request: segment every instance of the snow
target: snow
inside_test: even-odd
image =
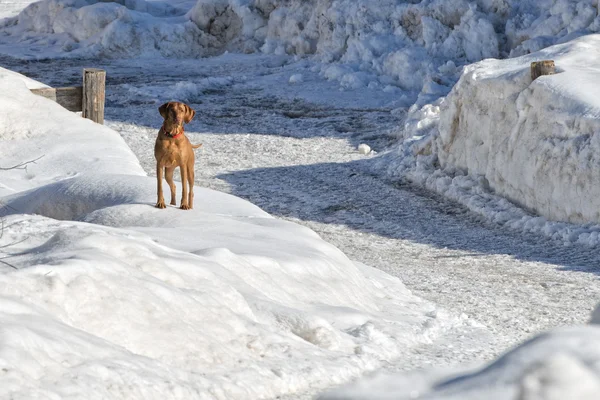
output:
[[[400,144],[381,159],[374,168],[391,177],[405,177],[464,204],[487,219],[513,229],[540,234],[568,243],[579,243],[591,246],[597,245],[600,219],[598,199],[598,154],[597,120],[600,110],[596,96],[598,35],[589,35],[530,55],[504,60],[485,60],[464,68],[462,77],[447,97],[424,107],[413,106],[401,133],[403,137]],[[559,73],[531,81],[529,68],[531,61],[554,59]]]
[[[597,364],[600,358],[598,336],[600,329],[597,325],[562,328],[537,336],[517,347],[484,367],[445,375],[441,372],[416,372],[408,376],[376,375],[343,388],[334,390],[319,397],[321,399],[432,399],[441,400],[458,399],[471,400],[484,398],[492,400],[517,399],[522,400],[555,400],[569,398],[586,400],[596,399],[600,390],[600,371]]]
[[[214,0],[150,1],[43,0],[17,12],[30,1],[0,2],[0,52],[24,59],[101,57],[115,60],[133,57],[131,64],[115,62],[116,70],[150,63],[166,75],[165,79],[140,85],[130,78],[118,84],[127,95],[108,93],[112,106],[153,105],[169,98],[203,105],[202,128],[217,126],[235,134],[223,142],[253,149],[248,155],[233,154],[223,179],[240,179],[237,167],[289,162],[302,151],[292,150],[275,160],[277,140],[239,132],[270,132],[308,140],[290,146],[304,149],[303,160],[313,185],[299,190],[329,222],[350,221],[395,240],[401,228],[391,229],[397,215],[367,224],[372,208],[362,216],[350,201],[336,203],[346,184],[334,185],[365,171],[401,183],[407,180],[439,193],[514,234],[550,239],[537,251],[568,245],[563,256],[532,257],[527,251],[466,244],[476,233],[425,240],[418,235],[448,234],[436,216],[430,229],[406,234],[401,244],[407,253],[427,253],[429,265],[400,265],[405,270],[433,271],[421,284],[422,293],[438,288],[476,303],[483,292],[499,305],[473,317],[445,311],[411,294],[399,280],[350,259],[308,229],[273,217],[241,199],[198,187],[194,212],[152,209],[155,180],[145,174],[152,155],[136,158],[125,144],[149,144],[157,117],[153,115],[132,127],[124,120],[107,122],[123,136],[79,118],[25,89],[44,85],[6,70],[0,70],[3,166],[31,161],[25,168],[2,171],[0,191],[6,215],[0,247],[8,256],[0,286],[2,330],[0,394],[25,397],[173,398],[206,396],[220,398],[272,397],[329,387],[411,354],[405,365],[414,365],[416,353],[424,352],[427,365],[480,353],[484,359],[506,348],[508,331],[522,339],[524,333],[577,320],[597,292],[592,256],[578,245],[597,246],[600,229],[597,199],[597,55],[599,23],[597,1],[436,0],[424,2]],[[536,337],[483,368],[377,376],[323,396],[327,398],[545,399],[592,398],[600,389],[595,326],[562,328]],[[234,94],[224,108],[272,107],[269,119],[246,114],[237,127],[213,121],[236,113],[209,103],[215,90]],[[529,80],[529,62],[550,58],[556,60],[559,74]],[[541,272],[540,282],[569,280],[562,296],[536,292],[533,272]],[[486,329],[478,320],[490,321],[498,347],[481,351],[487,342],[469,328]],[[202,78],[170,81],[169,69],[207,69]],[[361,174],[358,188],[365,203],[388,207],[363,194],[372,188]],[[360,155],[377,154],[352,167],[310,164],[357,161]],[[342,137],[352,144],[335,143],[337,154],[329,156],[333,140],[315,139],[317,135]],[[279,181],[264,183],[267,189],[285,190],[279,174],[262,173]],[[553,316],[530,316],[534,305],[546,304]],[[255,196],[276,211],[287,208],[280,196],[270,202]],[[445,254],[430,244],[452,244],[457,254]],[[473,277],[479,267],[478,285],[450,286]],[[227,74],[213,72],[229,63],[240,63]],[[444,258],[483,257],[482,264]],[[513,271],[502,286],[492,275]],[[507,311],[522,299],[523,316]],[[273,98],[247,95],[264,87]],[[163,58],[214,57],[188,62]],[[554,301],[572,293],[559,310]],[[335,119],[355,113],[351,124]],[[327,192],[326,198],[310,191],[313,186]],[[233,53],[263,53],[249,59]],[[310,174],[339,172],[331,178]],[[412,215],[407,226],[424,220]],[[392,140],[397,142],[390,151],[381,152]],[[446,353],[434,354],[447,343]],[[137,155],[148,152],[131,146]]]
[[[486,58],[529,53],[558,42],[591,32],[597,32],[600,26],[596,3],[592,0],[574,2],[569,0],[532,2],[486,0],[472,1],[463,0],[422,2],[417,4],[387,0],[375,4],[366,0],[345,0],[341,1],[313,0],[300,2],[251,0],[191,0],[172,3],[145,0],[106,2],[95,0],[45,0],[28,7],[17,16],[3,20],[0,50],[26,58],[103,56],[112,58],[127,57],[198,57],[217,54],[227,50],[274,54],[313,55],[322,62],[321,73],[339,81],[342,87],[400,87],[413,102],[421,92],[421,103],[445,95],[459,76],[460,69],[447,67],[449,62],[461,66]],[[343,68],[333,75],[331,65]]]
[[[370,153],[371,151],[371,149],[369,145],[363,143],[358,146],[358,150],[360,154],[366,155]]]
[[[155,210],[155,178],[147,177],[132,152],[116,132],[70,113],[49,100],[31,94],[21,78],[0,69],[0,118],[11,123],[2,125],[3,166],[15,165],[24,160],[37,160],[20,169],[2,171],[3,232],[1,242],[4,256],[0,278],[0,318],[3,322],[0,353],[2,397],[190,398],[202,393],[215,398],[271,397],[339,383],[392,359],[408,348],[431,342],[446,329],[464,324],[462,320],[411,294],[397,278],[350,260],[307,228],[271,217],[254,205],[233,196],[197,187],[195,209],[187,213],[175,208]]]
[[[290,76],[289,83],[291,84],[295,84],[302,83],[304,79],[302,74],[292,74],[294,75]]]
[[[143,0],[111,2],[91,0],[46,0],[30,5],[17,16],[3,20],[0,51],[27,58],[62,57],[197,57],[217,54],[227,50],[275,54],[314,55],[312,69],[322,77],[338,83],[341,90],[367,89],[397,95],[397,108],[413,104],[399,134],[402,142],[398,151],[375,162],[374,170],[392,179],[403,178],[421,184],[463,204],[492,221],[520,230],[536,232],[565,241],[594,245],[599,241],[596,226],[582,228],[564,223],[599,223],[595,191],[581,190],[596,181],[592,144],[586,145],[586,132],[594,130],[593,90],[572,89],[594,79],[593,35],[574,43],[572,39],[599,30],[597,5],[593,0],[576,2],[566,0],[537,2],[495,1],[436,1],[413,4],[387,0],[374,6],[368,1],[324,1],[292,2],[248,0],[205,0],[170,3]],[[205,88],[232,84],[245,76],[231,76],[216,82],[208,76],[205,82],[180,82],[172,89],[169,97],[194,102]],[[542,78],[530,86],[527,77],[527,63],[541,58],[556,57],[564,73],[551,78]],[[547,136],[528,136],[517,154],[509,154],[513,141],[503,141],[497,131],[513,130],[523,122],[521,129],[534,134],[544,129]],[[560,93],[567,134],[547,117],[543,106],[550,100],[557,101],[555,94]],[[504,111],[484,116],[500,118],[485,123],[486,131],[473,133],[461,113],[478,120],[484,112],[481,103],[491,110],[501,107]],[[488,61],[463,67],[484,58],[522,55],[565,41],[553,50],[500,62]],[[444,141],[458,117],[458,138],[450,150]],[[298,85],[305,80],[304,74],[291,74],[288,83]],[[485,95],[500,86],[504,92],[495,97]],[[530,129],[538,120],[549,124],[539,129]],[[569,115],[585,113],[585,119],[572,119]],[[448,97],[444,97],[461,76],[458,84]],[[529,158],[530,150],[535,149],[539,156]],[[497,69],[506,73],[491,74],[487,71]],[[519,103],[503,101],[518,97]],[[529,117],[535,108],[538,118]],[[532,218],[525,209],[540,216]],[[512,136],[522,136],[518,128]],[[441,169],[435,165],[439,157]]]
[[[451,166],[467,171],[472,175],[484,176],[495,193],[542,215],[551,220],[577,223],[600,222],[598,196],[600,172],[597,167],[600,142],[596,134],[600,112],[600,103],[594,95],[600,88],[597,84],[599,76],[596,70],[599,65],[594,62],[600,40],[599,35],[589,35],[584,38],[550,48],[539,54],[513,59],[504,63],[489,61],[466,68],[462,78],[446,101],[440,117],[438,153],[442,167]],[[529,63],[542,58],[554,59],[560,70],[558,74],[537,79],[532,84],[529,74]]]
[[[3,1],[0,10],[0,19],[14,17],[20,13],[25,7],[37,0],[11,0],[9,1]]]

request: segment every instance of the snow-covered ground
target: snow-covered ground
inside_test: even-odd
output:
[[[51,322],[41,324],[17,318],[9,333],[8,360],[34,360],[5,375],[11,387],[29,397],[99,387],[132,390],[111,396],[148,397],[148,375],[170,396],[213,397],[267,397],[290,393],[307,395],[381,365],[388,371],[486,361],[536,333],[559,326],[585,323],[598,297],[598,226],[579,222],[597,221],[595,156],[597,37],[584,35],[598,30],[597,1],[434,1],[417,3],[352,1],[137,1],[52,0],[33,5],[17,17],[14,3],[0,11],[0,52],[17,58],[0,58],[0,63],[53,86],[79,83],[82,66],[104,67],[108,70],[107,126],[118,131],[138,160],[111,131],[75,121],[63,130],[68,112],[55,121],[43,112],[31,122],[18,110],[45,109],[30,94],[15,87],[22,78],[4,77],[10,104],[1,133],[8,141],[3,166],[44,156],[23,170],[2,171],[7,213],[4,240],[10,256],[7,276],[22,282],[12,297],[33,307],[19,313]],[[575,348],[595,345],[595,326],[557,331],[527,343],[482,370],[435,371],[380,377],[324,396],[347,397],[551,399],[575,392],[580,399],[597,392],[597,353]],[[197,163],[197,184],[244,197],[274,215],[307,226],[344,251],[354,262],[304,228],[273,218],[241,200],[200,188],[193,217],[152,211],[153,182],[143,171],[154,171],[152,145],[160,119],[156,109],[162,100],[185,100],[199,112],[186,132],[205,145]],[[528,82],[528,62],[542,58],[556,58],[559,74]],[[556,47],[515,59],[468,64],[486,57],[518,56],[558,43]],[[426,302],[410,294],[399,281],[361,264],[374,265],[397,277]],[[444,198],[403,185],[406,181],[423,185]],[[205,59],[161,59],[218,54],[226,50],[230,53]],[[586,384],[573,388],[569,376],[584,376]],[[201,308],[198,315],[191,315],[175,303]],[[365,142],[381,155],[356,151]],[[158,326],[156,334],[143,329],[151,322]],[[66,147],[76,130],[78,146]],[[47,57],[54,61],[21,62]],[[88,56],[108,58],[81,61]]]
[[[0,18],[8,18],[17,16],[21,11],[36,0],[4,0],[0,9]]]
[[[544,218],[530,218],[525,209],[555,222],[600,223],[594,191],[585,189],[596,183],[593,134],[596,107],[589,82],[595,81],[595,40],[589,34],[600,30],[597,1],[548,0],[544,1],[478,0],[433,1],[416,3],[387,0],[375,4],[365,0],[326,1],[190,0],[171,2],[138,0],[106,2],[95,0],[45,0],[26,7],[21,13],[1,21],[0,52],[24,58],[96,57],[115,58],[141,57],[149,62],[155,57],[197,57],[215,55],[228,50],[279,55],[315,55],[305,71],[289,76],[290,83],[302,87],[306,74],[334,81],[341,90],[366,90],[371,99],[393,94],[395,101],[386,104],[402,119],[394,133],[400,140],[399,147],[377,165],[374,170],[392,179],[409,179],[460,202],[489,219],[514,228],[538,232],[567,241],[596,245],[600,229],[548,223]],[[529,84],[527,68],[530,61],[556,57],[561,74]],[[193,100],[189,95],[203,91],[201,86],[182,82],[171,93],[174,98]],[[488,57],[513,57],[534,52],[523,58],[465,66]],[[219,82],[226,86],[245,77],[236,75]],[[481,118],[488,118],[486,132],[478,131]],[[10,3],[3,16],[14,15],[14,3]],[[511,140],[503,141],[501,132],[511,131]],[[444,97],[462,75],[459,84],[448,98]],[[548,126],[530,129],[547,120],[552,113]],[[551,99],[555,104],[551,111],[544,107]],[[566,44],[535,53],[556,43]],[[209,76],[201,85],[214,85]],[[466,162],[464,154],[477,154]],[[512,147],[522,150],[513,155]],[[523,209],[515,208],[505,198]],[[529,158],[531,148],[537,151]]]
[[[197,188],[194,212],[154,209],[155,179],[146,176],[132,152],[114,131],[81,118],[50,101],[30,93],[26,85],[32,82],[1,70],[1,121],[0,135],[3,140],[3,168],[34,160],[21,168],[2,171],[3,218],[0,297],[2,328],[0,355],[2,396],[32,398],[185,398],[196,397],[237,398],[266,398],[341,383],[367,369],[373,369],[415,347],[431,342],[448,329],[472,324],[412,295],[399,280],[377,270],[352,261],[305,227],[273,218],[249,202],[209,189]]]

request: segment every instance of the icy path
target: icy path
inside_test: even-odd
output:
[[[569,247],[490,226],[475,220],[466,210],[437,198],[405,188],[394,187],[364,173],[358,164],[348,160],[361,158],[343,139],[298,139],[259,135],[205,135],[200,136],[207,149],[197,170],[199,184],[245,197],[270,213],[308,226],[354,259],[379,268],[398,277],[416,294],[445,306],[448,310],[465,314],[486,326],[493,333],[491,338],[460,338],[461,333],[449,332],[448,340],[426,348],[400,363],[399,369],[487,359],[535,333],[555,326],[585,322],[600,297],[600,286],[597,276],[600,258],[596,249]],[[240,153],[235,162],[224,168],[222,156],[233,149]]]
[[[230,56],[223,58],[189,62],[173,61],[159,65],[145,62],[113,62],[104,66],[108,70],[109,84],[107,115],[108,125],[120,131],[149,173],[154,172],[153,143],[160,122],[156,102],[176,98],[187,100],[199,113],[187,130],[192,141],[205,143],[197,164],[197,183],[248,199],[271,214],[309,226],[352,258],[396,275],[416,294],[442,305],[451,312],[464,314],[484,325],[485,329],[448,333],[444,339],[409,354],[389,369],[406,369],[487,360],[536,332],[561,325],[583,323],[600,297],[600,255],[597,249],[570,246],[503,229],[477,220],[461,207],[412,188],[395,187],[365,173],[361,165],[370,159],[355,152],[356,145],[364,141],[379,149],[390,140],[380,133],[399,122],[402,113],[389,113],[394,107],[394,96],[371,91],[338,92],[337,85],[322,81],[304,62],[290,63],[287,58]],[[56,86],[77,83],[81,67],[91,63],[63,62],[21,64],[6,59],[4,65]],[[288,84],[289,76],[303,74],[304,82],[301,86]]]

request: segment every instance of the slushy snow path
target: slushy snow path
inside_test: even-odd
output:
[[[133,60],[102,62],[61,61],[24,63],[2,58],[2,65],[56,87],[78,83],[83,65],[104,68],[108,70],[107,125],[120,132],[150,174],[154,173],[153,145],[161,120],[156,108],[164,101],[175,99],[189,102],[198,113],[186,131],[192,142],[204,144],[196,163],[196,184],[237,195],[250,201],[275,216],[308,226],[352,258],[399,277],[413,292],[473,321],[480,331],[449,332],[435,343],[411,352],[388,369],[400,370],[488,360],[532,335],[550,328],[586,322],[600,295],[600,256],[597,249],[569,245],[483,223],[462,207],[415,188],[392,186],[365,172],[372,156],[359,154],[356,146],[365,142],[378,151],[393,140],[383,133],[401,122],[404,113],[395,102],[394,95],[373,90],[339,91],[338,84],[320,79],[307,61],[295,61],[288,57],[227,55],[203,60],[163,60],[160,64]]]

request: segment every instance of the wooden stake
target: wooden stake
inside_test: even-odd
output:
[[[105,84],[106,72],[103,70],[90,68],[83,71],[83,84],[82,107],[82,116],[102,125],[104,121],[105,91]]]
[[[544,61],[532,62],[531,65],[531,75],[532,81],[543,75],[550,75],[555,74],[555,62],[552,60],[542,60]]]

